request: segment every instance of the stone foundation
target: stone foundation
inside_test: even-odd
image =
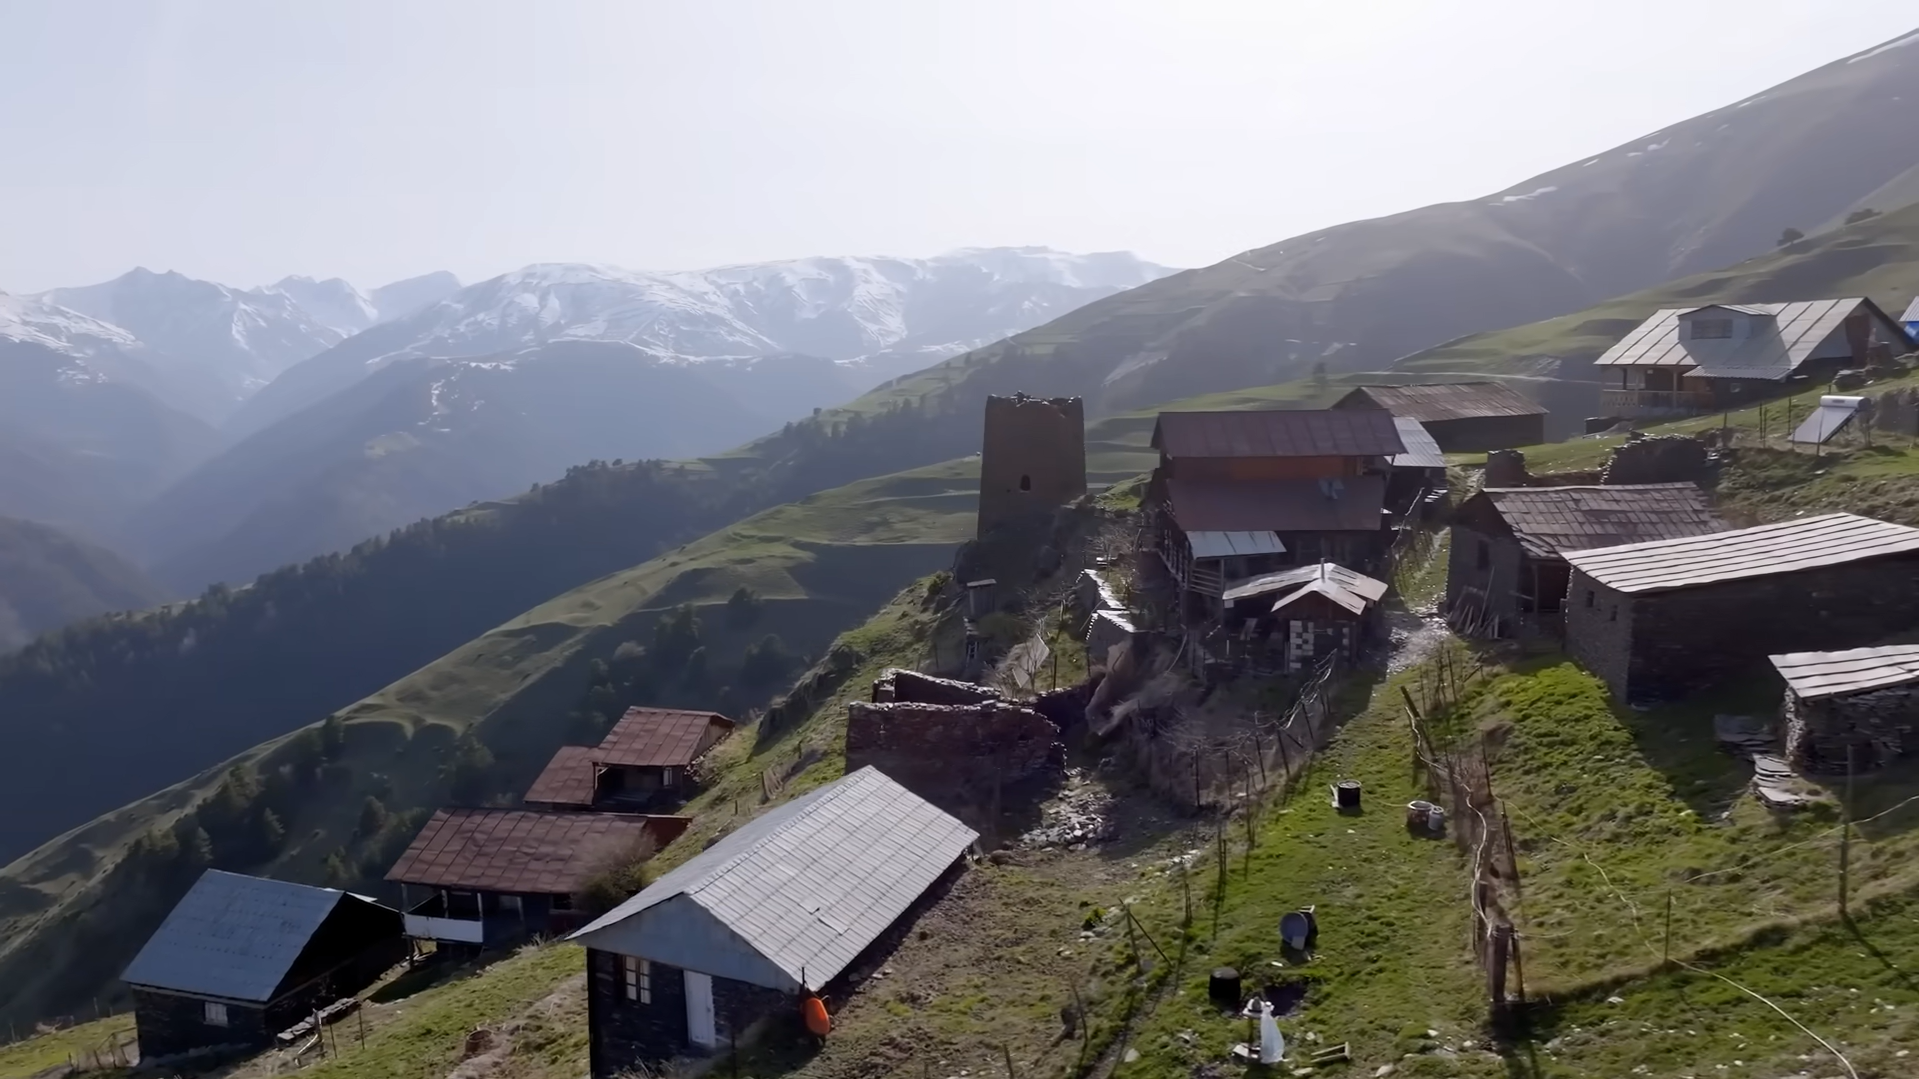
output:
[[[1706,445],[1692,437],[1681,435],[1635,437],[1615,449],[1604,466],[1600,483],[1608,485],[1689,482],[1703,485],[1711,478]]]

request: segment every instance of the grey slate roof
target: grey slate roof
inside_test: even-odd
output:
[[[1404,416],[1394,415],[1394,422],[1402,441],[1406,447],[1405,451],[1392,457],[1390,464],[1396,468],[1443,469],[1447,466],[1444,456],[1437,442],[1419,420]]]
[[[121,976],[126,983],[237,1001],[268,1002],[314,934],[342,901],[366,902],[340,891],[208,869],[174,908]]]
[[[1880,335],[1905,342],[1904,332],[1865,298],[1848,297],[1791,303],[1708,306],[1734,311],[1761,314],[1766,325],[1744,338],[1695,341],[1681,338],[1681,317],[1704,307],[1661,309],[1594,361],[1596,366],[1660,366],[1691,369],[1687,373],[1701,377],[1782,380],[1791,374],[1835,333],[1841,333],[1846,318],[1863,307],[1879,322]]]
[[[1848,563],[1882,556],[1919,551],[1919,529],[1840,512],[1707,535],[1565,552],[1565,560],[1600,583],[1624,593],[1658,592],[1725,581],[1754,578]]]
[[[1729,527],[1712,513],[1703,491],[1693,483],[1594,485],[1485,489],[1477,496],[1491,505],[1529,556],[1550,558],[1564,551],[1686,537],[1724,531]]]
[[[702,962],[717,966],[738,958],[717,954],[677,954],[672,960],[658,953],[703,936],[700,949],[707,953],[724,951],[742,945],[779,974],[780,988],[819,988],[845,968],[868,945],[881,936],[977,839],[976,832],[869,766],[763,814],[680,866],[571,937],[587,946],[702,970]],[[671,940],[647,933],[647,921],[688,914],[683,905],[690,903],[707,925],[673,933]],[[704,972],[736,977],[709,965]]]
[[[1821,652],[1789,653],[1768,657],[1795,694],[1802,699],[1819,699],[1919,681],[1919,643]]]
[[[1434,422],[1502,416],[1545,415],[1548,410],[1502,382],[1492,381],[1363,386],[1355,389],[1340,400],[1337,407],[1348,407],[1347,402],[1369,401],[1399,417]]]
[[[1390,415],[1375,410],[1335,409],[1318,410],[1274,409],[1253,411],[1171,411],[1159,413],[1150,444],[1170,458],[1389,456],[1405,451]]]

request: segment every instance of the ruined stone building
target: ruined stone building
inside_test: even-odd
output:
[[[1534,616],[1558,616],[1566,597],[1570,570],[1563,556],[1566,551],[1707,534],[1729,529],[1710,509],[1703,491],[1692,483],[1487,488],[1470,497],[1454,512],[1444,611],[1455,627],[1487,636],[1505,636],[1530,628],[1546,628]]]
[[[1479,452],[1545,443],[1547,409],[1501,382],[1480,381],[1460,383],[1362,386],[1341,397],[1333,407],[1341,409],[1383,409],[1392,415],[1419,422],[1443,452]]]
[[[1036,518],[1075,501],[1087,492],[1083,402],[1078,398],[1033,398],[1019,394],[1011,396],[991,396],[987,398],[982,445],[976,536],[983,537],[1004,524]]]
[[[1616,698],[1632,702],[1674,699],[1765,670],[1769,655],[1807,650],[1863,647],[1910,628],[1919,603],[1919,529],[1844,513],[1818,516],[1717,533],[1563,553],[1572,568],[1565,614],[1566,649],[1587,669],[1605,681]]]
[[[1872,770],[1919,750],[1919,645],[1904,644],[1833,651],[1791,653],[1769,657],[1786,684],[1783,707],[1788,757],[1803,771],[1837,773]]]
[[[951,812],[966,813],[992,805],[998,793],[1025,783],[1055,776],[1065,760],[1058,726],[1041,714],[986,687],[895,669],[875,682],[870,702],[850,702],[845,751],[848,772],[872,765],[915,794]]]
[[[1235,412],[1165,412],[1158,417],[1151,444],[1161,454],[1144,502],[1157,552],[1180,591],[1182,609],[1188,621],[1218,618],[1222,591],[1237,581],[1295,566],[1330,561],[1366,572],[1376,567],[1390,544],[1392,523],[1385,501],[1390,458],[1407,451],[1391,413],[1376,409]]]

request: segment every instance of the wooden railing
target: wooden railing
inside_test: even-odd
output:
[[[1711,392],[1690,390],[1657,390],[1602,388],[1600,404],[1603,411],[1707,412],[1715,408]]]

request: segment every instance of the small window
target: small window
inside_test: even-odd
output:
[[[1710,319],[1692,319],[1691,338],[1695,340],[1716,339],[1731,339],[1733,332],[1733,320],[1729,318],[1714,318]]]
[[[677,769],[670,766],[662,768],[661,782],[664,787],[672,787],[676,785],[677,781]]]
[[[650,960],[628,956],[621,956],[624,991],[626,999],[642,1004],[651,1004],[651,979]]]
[[[572,894],[557,894],[551,897],[551,910],[556,911],[572,911],[574,904]]]
[[[1476,567],[1480,570],[1487,570],[1491,568],[1491,559],[1490,544],[1485,539],[1477,540],[1476,559]]]
[[[519,895],[501,895],[498,900],[500,912],[507,915],[518,916],[522,914],[522,901]]]
[[[224,1028],[229,1026],[229,1019],[227,1005],[219,1002],[207,1001],[204,1005],[204,1020],[207,1025]]]
[[[1030,491],[1032,488],[1032,483],[1030,475],[1021,475],[1019,482],[1019,489],[1022,491]]]
[[[1584,604],[1586,608],[1591,609],[1596,607],[1596,594],[1594,590],[1587,589],[1584,595]]]
[[[1609,614],[1609,621],[1613,622],[1617,621],[1618,608],[1617,605],[1613,605],[1610,609]]]

